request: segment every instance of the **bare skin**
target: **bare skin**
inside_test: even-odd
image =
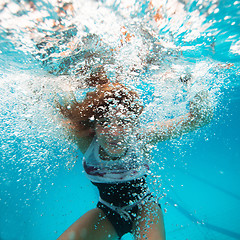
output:
[[[134,226],[133,228],[135,240],[141,240],[145,239],[152,240],[166,240],[165,231],[163,218],[163,214],[161,209],[158,204],[152,202],[148,202],[145,204],[140,206],[139,208],[138,215],[135,222],[134,221]]]
[[[112,225],[107,219],[103,211],[98,208],[96,208],[87,212],[68,228],[58,239],[59,240],[108,240],[106,239],[113,240],[118,239],[118,238],[117,234]]]
[[[107,219],[103,211],[97,208],[91,210],[86,213],[81,217],[64,232],[58,239],[59,240],[108,240],[106,239],[112,240],[119,239],[117,233],[112,225]],[[163,217],[162,211],[158,205],[158,204],[151,202],[147,202],[146,204],[140,205],[139,209],[134,225],[133,229],[135,240],[146,240],[144,239],[153,240],[165,240],[165,233]]]

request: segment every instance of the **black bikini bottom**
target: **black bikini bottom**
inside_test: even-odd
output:
[[[120,239],[126,233],[132,232],[133,223],[137,215],[138,210],[140,205],[143,200],[156,202],[155,198],[150,194],[146,181],[146,175],[144,177],[122,183],[109,184],[103,183],[92,183],[99,188],[100,199],[98,203],[97,207],[101,209],[105,214],[107,218],[111,223],[116,231]]]
[[[137,215],[138,209],[138,205],[134,206],[132,209],[127,211],[127,212],[130,217],[131,218],[127,218],[123,217],[123,215],[118,213],[100,202],[98,202],[97,207],[101,209],[104,213],[109,221],[110,221],[119,237],[120,240],[122,236],[127,233],[132,233],[133,224],[134,220]]]

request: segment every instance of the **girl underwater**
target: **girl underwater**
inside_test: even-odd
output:
[[[140,126],[139,118],[143,110],[137,94],[119,82],[110,82],[101,66],[98,71],[93,72],[89,78],[84,79],[83,87],[89,86],[96,87],[95,91],[87,93],[86,97],[82,102],[66,100],[64,104],[56,103],[61,115],[66,118],[65,125],[68,131],[74,139],[83,154],[83,165],[87,178],[99,189],[99,200],[96,207],[83,215],[60,236],[58,240],[93,240],[120,239],[125,233],[133,233],[136,240],[146,239],[151,240],[166,240],[162,210],[155,197],[148,188],[147,179],[150,163],[148,145],[153,145],[166,140],[180,136],[185,133],[192,131],[209,123],[212,117],[212,111],[207,91],[201,91],[190,102],[189,113],[183,116],[163,122],[153,122],[144,127]],[[91,69],[91,58],[100,58],[103,65],[112,61],[113,53],[118,51],[123,45],[131,40],[131,35],[123,29],[123,39],[119,47],[108,52],[112,53],[104,57],[103,51],[98,52],[89,50],[86,46],[100,46],[100,50],[107,48],[94,34],[88,34],[87,38],[82,38],[81,44],[78,43],[77,27],[73,24],[66,28],[61,19],[67,18],[69,10],[71,16],[73,9],[72,3],[64,4],[59,0],[60,7],[56,8],[59,18],[58,22],[54,22],[52,33],[46,35],[40,42],[34,34],[39,29],[31,29],[33,41],[36,37],[36,58],[40,60],[50,73],[57,75],[83,75]],[[79,61],[82,57],[82,51],[86,54],[84,67],[79,66]],[[155,17],[155,21],[160,21],[162,17],[158,11]],[[63,50],[66,45],[68,50]],[[180,79],[185,83],[186,79]]]
[[[111,83],[101,69],[100,72],[94,74],[89,81],[94,81],[98,83],[95,91],[87,93],[86,98],[81,102],[67,102],[63,105],[57,104],[61,113],[67,120],[67,125],[69,130],[76,141],[80,150],[84,155],[83,160],[83,164],[86,175],[89,179],[99,190],[99,200],[96,208],[89,211],[81,217],[58,238],[59,240],[74,239],[102,240],[109,239],[119,239],[126,233],[134,233],[135,239],[162,240],[166,239],[165,234],[163,216],[161,208],[153,194],[149,190],[146,179],[150,164],[147,154],[147,144],[153,144],[180,136],[185,133],[192,131],[207,124],[211,120],[212,114],[207,91],[202,91],[197,94],[190,103],[190,111],[185,115],[175,119],[171,119],[164,122],[157,122],[151,123],[143,128],[139,124],[139,116],[141,115],[143,108],[140,104],[138,96],[136,92],[132,91],[122,84],[117,82]]]

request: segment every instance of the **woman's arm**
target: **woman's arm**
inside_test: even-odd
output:
[[[207,91],[198,92],[190,103],[190,111],[186,114],[177,118],[171,119],[164,122],[158,122],[150,123],[147,127],[147,132],[144,134],[147,139],[147,141],[151,143],[155,143],[167,140],[174,138],[179,137],[184,134],[197,129],[207,124],[211,121],[213,114],[211,103],[209,99],[209,95]]]

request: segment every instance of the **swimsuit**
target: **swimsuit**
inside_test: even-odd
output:
[[[106,183],[118,183],[123,182],[130,181],[137,178],[141,178],[142,176],[146,175],[147,171],[149,171],[149,166],[143,158],[142,150],[141,146],[137,146],[133,149],[128,149],[125,154],[121,159],[117,160],[111,160],[107,161],[101,159],[99,154],[100,146],[95,136],[92,142],[84,155],[83,161],[83,165],[86,175],[89,180],[93,182]]]
[[[134,180],[121,183],[112,184],[100,183],[92,183],[97,186],[100,194],[99,201],[97,207],[101,209],[104,213],[113,226],[117,233],[120,239],[125,233],[132,233],[133,222],[136,218],[139,208],[142,205],[147,201],[152,201],[156,202],[154,197],[151,194],[147,186],[146,181],[146,176]]]
[[[98,188],[100,197],[97,206],[99,208],[104,212],[108,220],[110,221],[120,238],[125,234],[132,231],[134,219],[136,218],[139,207],[146,201],[152,201],[156,202],[154,197],[151,194],[146,182],[146,174],[149,169],[148,165],[140,155],[142,153],[137,149],[133,150],[129,149],[121,159],[107,161],[100,159],[99,152],[100,145],[95,137],[86,152],[83,159],[83,165],[87,176],[94,185]]]

